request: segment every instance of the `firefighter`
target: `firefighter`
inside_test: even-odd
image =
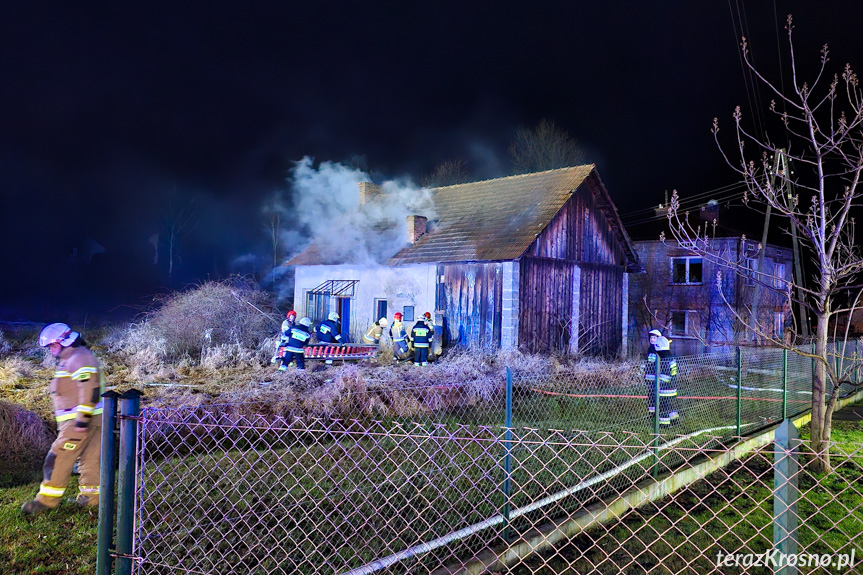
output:
[[[339,323],[340,317],[337,312],[332,312],[328,314],[328,318],[317,327],[316,332],[318,341],[322,343],[342,343],[341,333],[341,327]],[[333,364],[333,359],[326,359],[325,364]]]
[[[657,358],[655,346],[658,338],[662,336],[660,330],[654,329],[649,332],[649,345],[646,353],[645,378],[645,386],[647,393],[647,400],[648,410],[650,414],[654,414],[655,410],[655,404],[656,358]]]
[[[282,360],[282,364],[278,369],[281,371],[286,371],[289,364],[295,361],[298,371],[305,371],[304,358],[304,345],[308,342],[311,337],[311,320],[307,317],[302,317],[297,325],[293,326],[290,330],[289,337],[286,343],[286,352]]]
[[[414,347],[414,365],[427,366],[429,350],[433,339],[433,327],[429,325],[428,317],[431,315],[427,313],[415,323],[411,332],[411,337]]]
[[[393,360],[394,362],[404,358],[409,349],[408,346],[406,329],[402,321],[403,315],[397,311],[394,315],[394,320],[389,332],[393,342]]]
[[[677,396],[676,381],[678,367],[675,359],[671,356],[669,340],[663,336],[659,330],[651,330],[649,337],[650,344],[647,353],[647,359],[645,376],[648,404],[648,410],[651,414],[655,413],[655,399],[658,390],[659,400],[659,425],[669,425],[679,417],[678,411],[673,410],[673,398]],[[659,361],[659,376],[657,379],[656,370],[657,357]]]
[[[379,345],[385,328],[388,328],[388,321],[386,317],[382,317],[377,322],[373,323],[363,337],[366,343]]]
[[[669,425],[675,422],[679,418],[679,414],[674,408],[674,398],[678,394],[676,386],[678,367],[676,360],[672,357],[670,349],[670,340],[663,336],[659,336],[655,344],[655,348],[660,360],[659,387],[659,421],[660,425]]]
[[[97,508],[99,503],[102,402],[100,397],[104,389],[104,376],[98,361],[79,334],[63,323],[51,323],[42,330],[39,337],[39,346],[47,348],[59,361],[50,386],[58,434],[45,459],[43,469],[43,480],[36,498],[22,505],[22,514],[33,515],[58,506],[67,486],[76,463],[80,474],[78,494],[74,501],[79,506]]]
[[[279,360],[281,348],[285,346],[290,336],[290,332],[295,323],[297,314],[294,310],[291,310],[286,313],[286,318],[282,323],[280,329],[280,336],[275,355],[271,358],[271,363],[275,363]],[[284,354],[280,355],[283,359]]]

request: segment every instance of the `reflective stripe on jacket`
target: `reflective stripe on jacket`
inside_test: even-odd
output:
[[[303,325],[298,325],[291,328],[290,332],[290,336],[287,342],[286,347],[287,351],[301,354],[304,352],[303,347],[309,341],[311,334],[308,329]]]

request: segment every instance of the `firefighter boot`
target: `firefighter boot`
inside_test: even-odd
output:
[[[34,516],[39,514],[50,509],[51,508],[37,500],[32,500],[25,503],[24,504],[21,509],[22,514],[29,516]]]

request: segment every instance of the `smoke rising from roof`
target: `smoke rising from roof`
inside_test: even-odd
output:
[[[313,158],[305,157],[293,167],[289,181],[293,189],[293,207],[289,215],[294,221],[286,224],[295,231],[282,235],[290,258],[313,243],[322,263],[376,264],[384,262],[407,244],[406,216],[421,215],[433,220],[435,216],[432,195],[429,189],[418,187],[409,178],[388,180],[380,183],[382,193],[365,203],[360,203],[359,183],[372,181],[364,171],[333,162],[322,162],[315,168]]]

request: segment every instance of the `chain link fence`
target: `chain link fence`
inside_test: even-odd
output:
[[[773,478],[772,456],[762,449],[667,498],[636,502],[601,519],[609,501],[638,500],[660,477],[733,452],[733,438],[808,409],[812,361],[775,349],[679,358],[678,395],[673,399],[682,416],[657,436],[648,408],[643,364],[611,365],[601,372],[516,373],[498,387],[464,385],[355,390],[343,401],[356,409],[357,419],[314,419],[269,415],[248,404],[144,410],[139,419],[136,456],[134,562],[138,573],[182,573],[331,574],[492,572],[523,573],[734,573],[714,564],[716,553],[759,553],[774,521],[768,510]],[[825,490],[824,480],[801,468],[801,510],[811,503],[830,510],[815,528],[800,531],[801,547],[843,553],[863,528],[863,446],[843,444],[833,449],[834,464],[846,485]],[[382,420],[369,417],[375,401],[401,407]],[[501,425],[509,414],[511,427]]]

